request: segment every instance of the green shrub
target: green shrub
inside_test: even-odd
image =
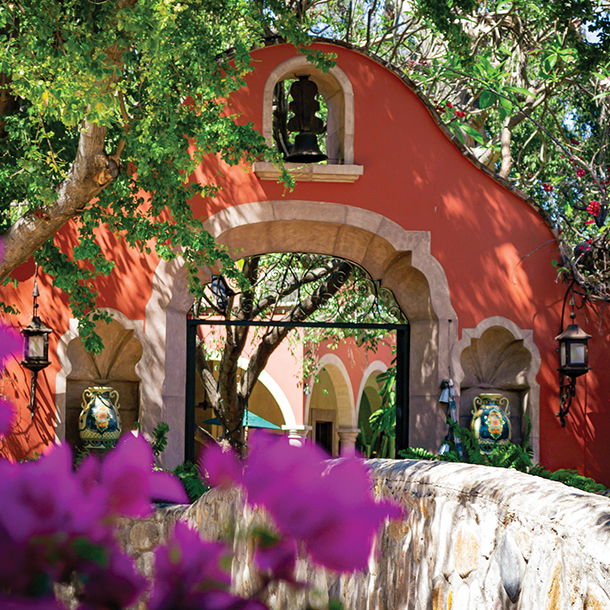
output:
[[[505,445],[499,445],[488,454],[482,453],[474,433],[469,429],[458,425],[448,418],[448,422],[454,437],[461,440],[465,454],[462,458],[459,453],[454,442],[448,440],[449,450],[441,454],[434,454],[422,448],[409,448],[399,452],[400,458],[409,459],[472,463],[473,464],[513,469],[546,479],[557,481],[584,491],[595,493],[601,493],[607,490],[605,486],[588,477],[583,476],[576,471],[563,469],[551,472],[539,464],[533,464],[533,449],[529,442],[531,431],[531,421],[526,417],[526,429],[522,443],[518,444],[510,442]]]

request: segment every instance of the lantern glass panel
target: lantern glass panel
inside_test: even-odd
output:
[[[560,342],[560,365],[563,369],[567,365],[566,358],[566,346],[564,342]]]
[[[27,343],[25,359],[45,359],[45,335],[36,335],[34,336],[30,336]]]
[[[586,354],[585,345],[582,343],[572,343],[570,346],[570,363],[572,366],[577,365],[586,365]]]

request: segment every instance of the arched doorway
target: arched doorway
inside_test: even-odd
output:
[[[267,201],[238,205],[217,213],[206,222],[206,227],[215,238],[240,257],[269,252],[312,252],[344,258],[362,266],[373,278],[392,291],[411,324],[410,371],[410,444],[436,449],[445,433],[444,413],[437,403],[439,383],[449,365],[449,344],[456,339],[456,315],[451,305],[446,275],[440,264],[430,253],[430,234],[426,232],[410,232],[378,214],[341,204],[305,201]],[[186,334],[184,318],[191,305],[186,272],[178,259],[168,263],[162,261],[156,271],[151,299],[147,308],[147,329],[153,326],[157,344],[155,370],[151,369],[149,374],[165,380],[161,392],[151,391],[145,400],[150,406],[143,417],[146,430],[161,416],[176,431],[166,452],[168,463],[179,462],[182,458],[184,419],[185,356]],[[202,281],[211,281],[212,270],[203,271]],[[142,383],[146,393],[148,384]]]

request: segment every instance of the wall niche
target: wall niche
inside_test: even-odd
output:
[[[511,441],[521,443],[525,430],[524,413],[528,413],[531,420],[531,380],[532,353],[525,347],[523,339],[517,339],[508,329],[501,326],[492,326],[481,334],[480,338],[472,337],[469,344],[461,353],[460,362],[464,375],[460,385],[460,409],[459,422],[461,426],[469,427],[471,422],[474,398],[481,393],[500,393],[509,399],[512,433]]]
[[[67,356],[71,365],[71,371],[66,380],[65,440],[74,447],[82,446],[78,429],[78,419],[81,409],[83,391],[90,386],[111,386],[119,392],[119,413],[124,433],[134,429],[139,414],[140,394],[140,379],[136,373],[135,368],[142,356],[142,345],[134,336],[134,330],[126,329],[115,319],[109,323],[97,322],[95,329],[102,339],[104,347],[100,354],[94,355],[87,352],[80,337],[75,337],[67,346]]]

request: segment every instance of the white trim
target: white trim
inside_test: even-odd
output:
[[[267,371],[263,370],[259,375],[258,380],[272,395],[283,415],[285,423],[281,429],[298,429],[299,427],[296,423],[296,419],[291,404],[283,391],[279,385],[271,375]],[[238,365],[242,370],[246,370],[250,360],[240,356],[238,360]]]
[[[377,360],[370,363],[363,373],[359,389],[358,391],[356,405],[357,410],[356,417],[359,422],[359,411],[364,391],[368,384],[368,381],[372,374],[376,372],[379,374],[388,371],[388,365],[379,360]]]
[[[357,417],[356,408],[350,376],[344,363],[337,355],[326,353],[319,361],[316,368],[316,373],[325,368],[330,377],[334,387],[337,400],[337,427],[353,428],[357,428]],[[310,386],[312,390],[308,396],[306,401],[304,417],[304,422],[309,422],[309,415],[311,398],[313,394],[314,380]],[[340,415],[347,412],[349,422],[341,421]]]

